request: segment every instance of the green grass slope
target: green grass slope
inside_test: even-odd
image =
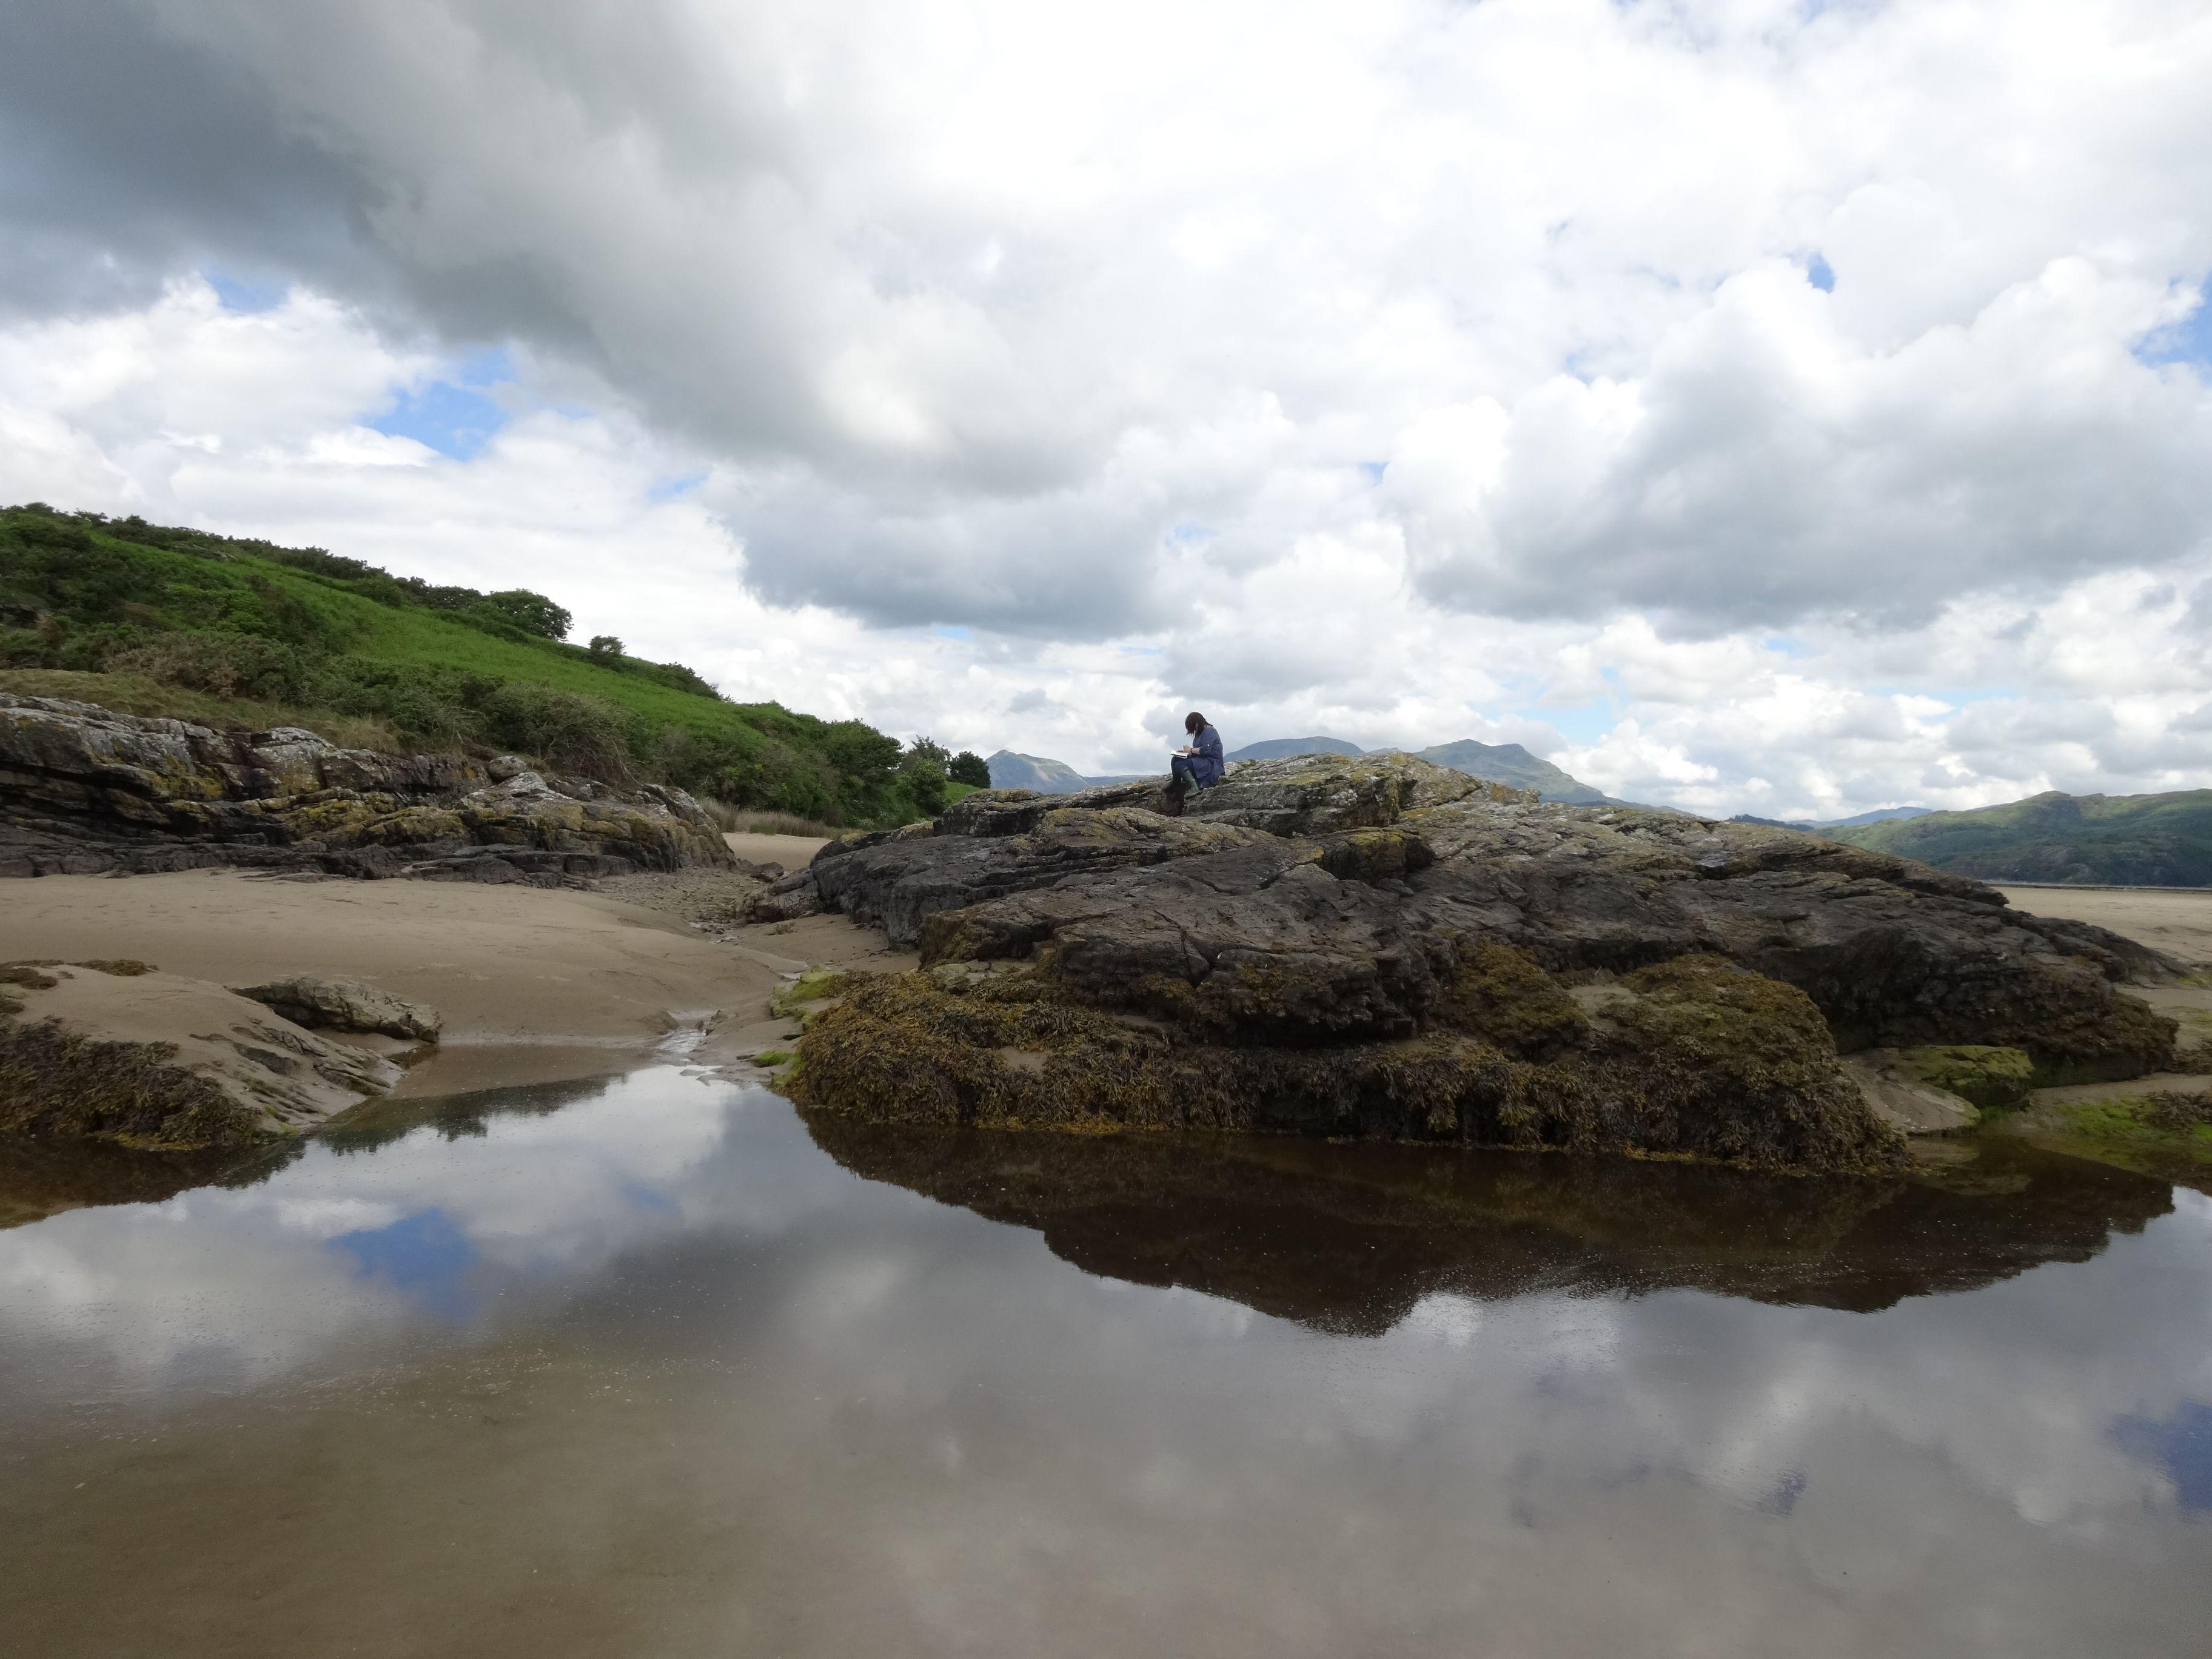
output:
[[[2054,791],[2003,805],[1960,812],[1935,812],[1914,818],[1823,831],[1832,838],[1918,860],[1938,867],[1987,880],[2183,886],[2212,886],[2212,789],[2125,797],[2072,796]]]
[[[923,738],[908,746],[858,720],[827,721],[773,703],[733,704],[688,667],[635,659],[606,637],[584,647],[564,642],[569,616],[550,599],[519,589],[495,594],[398,578],[356,560],[128,520],[60,513],[37,504],[0,510],[0,690],[78,696],[123,710],[260,726],[283,721],[325,732],[341,742],[530,754],[556,769],[616,783],[663,781],[741,806],[861,826],[902,823],[942,810],[954,757]]]

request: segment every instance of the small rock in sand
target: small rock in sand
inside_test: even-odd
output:
[[[304,1028],[381,1034],[400,1039],[437,1042],[443,1024],[439,1012],[425,1005],[399,998],[360,981],[301,975],[256,986],[231,988],[240,995],[268,1006],[287,1019]]]

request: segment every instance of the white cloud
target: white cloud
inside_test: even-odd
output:
[[[698,666],[736,694],[1110,770],[1150,764],[1182,708],[1205,707],[1236,740],[1312,731],[1415,744],[1469,735],[1528,741],[1613,791],[1702,806],[1801,811],[2201,781],[2212,526],[2212,411],[2201,366],[2145,364],[2137,345],[2183,319],[2212,266],[2212,25],[2197,5],[2126,0],[1802,7],[1787,0],[1136,6],[1089,15],[1000,3],[795,9],[762,4],[502,7],[434,0],[286,12],[226,1],[94,0],[26,33],[0,78],[0,131],[22,160],[0,198],[14,237],[0,270],[0,491],[324,544],[414,573],[552,590],[588,628]],[[466,462],[368,429],[370,414],[489,341],[518,367],[513,419]],[[282,304],[240,314],[188,275],[216,265],[292,283]]]

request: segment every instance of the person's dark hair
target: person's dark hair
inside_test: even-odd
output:
[[[1206,717],[1200,713],[1194,711],[1187,714],[1184,724],[1187,733],[1195,734],[1203,730],[1208,723]]]

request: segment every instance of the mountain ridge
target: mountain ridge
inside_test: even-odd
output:
[[[1316,753],[1348,757],[1408,751],[1431,763],[1484,780],[1535,790],[1545,801],[1577,805],[1633,805],[1613,799],[1516,744],[1492,744],[1467,738],[1418,750],[1366,750],[1346,739],[1318,735],[1301,738],[1262,739],[1228,752],[1224,758],[1231,763]],[[1063,761],[1003,749],[988,758],[994,788],[1030,788],[1044,793],[1072,793],[1079,788],[1131,781],[1141,775],[1081,775]]]
[[[1918,860],[1937,868],[1993,882],[2013,880],[2088,885],[2212,886],[2212,788],[2131,796],[2071,795],[2057,790],[1990,807],[1955,812],[1935,811],[1906,819],[1820,831],[1831,839]]]

